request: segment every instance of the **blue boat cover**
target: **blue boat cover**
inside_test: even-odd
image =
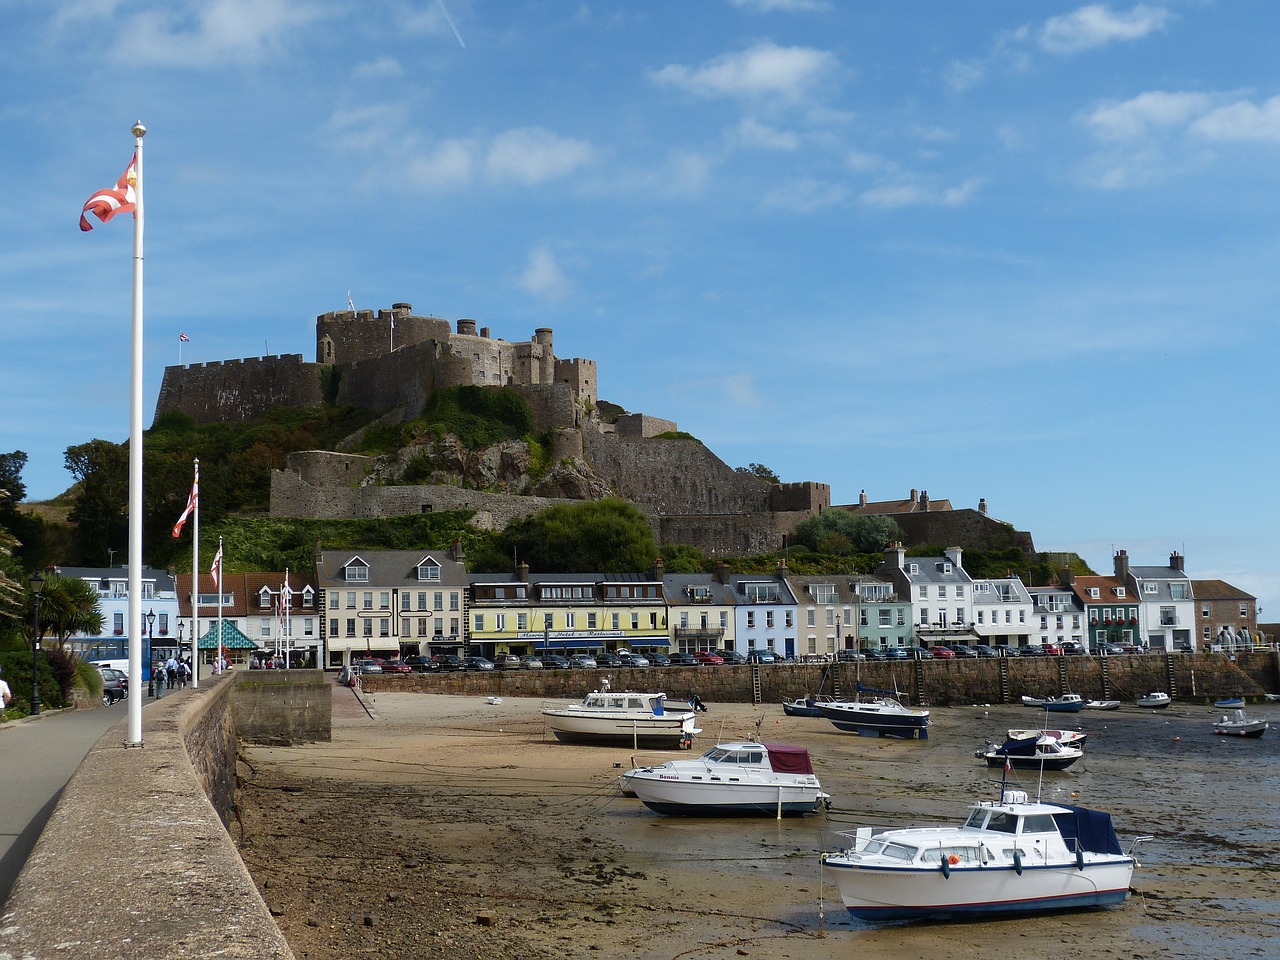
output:
[[[1072,812],[1053,814],[1054,819],[1069,849],[1073,849],[1076,844],[1088,852],[1121,855],[1123,851],[1112,824],[1111,814],[1081,807],[1059,804]]]

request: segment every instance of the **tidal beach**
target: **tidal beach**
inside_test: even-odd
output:
[[[976,759],[973,752],[1011,727],[1037,726],[1043,715],[1021,706],[936,708],[928,741],[867,738],[839,732],[825,719],[784,717],[779,704],[710,704],[694,754],[721,740],[752,738],[807,746],[833,805],[827,814],[780,820],[665,818],[616,793],[616,777],[636,760],[678,755],[558,743],[544,727],[538,701],[392,693],[365,696],[367,711],[349,690],[335,689],[333,741],[295,748],[245,748],[236,830],[245,862],[299,958],[380,957],[733,957],[782,958],[979,957],[1013,949],[1081,958],[1271,956],[1274,917],[1280,905],[1279,833],[1280,742],[1274,730],[1259,740],[1226,740],[1210,730],[1220,710],[1199,706],[1058,715],[1048,725],[1078,727],[1090,734],[1085,756],[1066,772],[1016,777],[1029,793],[1111,812],[1122,844],[1143,833],[1156,837],[1138,849],[1132,896],[1122,907],[994,921],[864,924],[848,916],[819,870],[819,855],[841,847],[839,832],[863,825],[921,824],[961,819],[970,801],[996,797],[1000,773]]]

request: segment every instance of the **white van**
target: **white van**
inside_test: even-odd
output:
[[[115,669],[128,676],[129,672],[129,662],[127,658],[125,659],[102,659],[91,661],[94,666]]]

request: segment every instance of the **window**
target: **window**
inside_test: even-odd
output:
[[[327,594],[328,598],[328,605],[331,610],[340,609],[340,594],[336,591],[332,591]]]
[[[158,617],[158,626],[160,635],[165,637],[169,632],[168,617],[168,613],[161,613]]]
[[[1143,585],[1143,591],[1147,594],[1156,594],[1158,591],[1158,585],[1154,582],[1147,581]]]
[[[454,591],[450,593],[450,604],[449,609],[452,611],[459,611],[459,597],[458,592]],[[523,596],[523,592],[521,592],[521,596]]]
[[[473,630],[478,633],[485,631],[485,614],[481,613],[475,613],[473,616]]]
[[[572,612],[565,612],[565,628],[569,630],[576,629],[576,613]]]
[[[328,628],[329,636],[336,638],[339,634],[339,618],[330,618]]]
[[[506,632],[506,614],[495,614],[495,631],[500,632]]]
[[[927,608],[921,608],[919,624],[926,625],[929,623],[929,609]]]
[[[631,631],[638,631],[640,626],[639,621],[639,612],[632,612],[631,617]]]
[[[984,624],[985,611],[979,609],[976,614],[977,618],[977,624]]]
[[[749,629],[753,629],[755,626],[755,611],[747,611],[746,618],[746,624]]]
[[[1100,599],[1100,588],[1096,587],[1088,587],[1088,593],[1091,599]]]
[[[949,562],[944,562],[941,567],[943,573],[949,575],[953,572],[953,565]]]
[[[929,589],[927,584],[921,584],[919,587],[919,597],[922,599],[927,599],[929,596]]]
[[[1191,599],[1189,587],[1188,583],[1178,582],[1170,583],[1170,593],[1171,599],[1178,600],[1187,600]]]
[[[1040,618],[1040,630],[1047,630],[1048,626],[1047,621],[1047,616],[1043,615]]]
[[[364,619],[362,622],[363,629],[361,634],[366,638],[371,638],[373,634],[373,623],[372,619]]]
[[[353,618],[347,618],[346,621],[345,632],[345,636],[349,638],[354,638],[356,635],[356,620]]]
[[[544,613],[543,618],[543,625],[545,630],[549,630],[552,629],[553,621],[553,613]]]
[[[947,595],[947,587],[944,585],[939,585],[937,589],[937,595],[939,599],[945,599]]]
[[[345,580],[348,582],[367,582],[369,578],[369,567],[360,560],[354,560],[347,565],[344,569],[345,573]]]
[[[428,637],[428,620],[425,618],[417,618],[417,636],[423,638]]]
[[[766,629],[772,629],[774,626],[774,611],[770,610],[765,612],[766,624]]]
[[[346,609],[356,609],[356,594],[353,590],[346,593]]]
[[[115,612],[113,615],[113,633],[116,635],[122,635],[124,631],[124,612]],[[31,686],[30,682],[27,686]]]
[[[919,567],[918,563],[911,563],[908,565],[909,573],[915,575],[919,575]]]
[[[528,613],[517,613],[517,630],[523,632],[528,630]]]
[[[434,609],[441,612],[444,608],[443,597],[443,592],[438,591],[434,593],[433,601],[434,603]]]
[[[262,609],[270,609],[272,604],[271,593],[269,589],[264,587],[259,594],[259,607]]]
[[[432,560],[424,560],[417,566],[417,579],[421,581],[439,582],[441,573],[441,567]]]
[[[385,610],[390,609],[390,594],[387,590],[379,593],[379,609]]]
[[[961,626],[965,621],[965,607],[956,607],[955,610],[956,623]]]
[[[832,584],[811,584],[810,589],[816,603],[821,604],[828,604],[835,603],[837,599],[835,586]]]
[[[409,612],[412,608],[412,595],[407,591],[400,592],[400,605],[402,612]]]
[[[956,598],[963,598],[964,594],[964,586],[959,584],[954,586],[954,594]]]
[[[390,636],[390,630],[389,628],[390,622],[388,618],[379,618],[379,636],[384,638]]]
[[[593,612],[587,613],[587,629],[592,630],[597,630],[597,619],[598,615]]]
[[[1239,606],[1239,616],[1243,619],[1247,619],[1249,615],[1248,604],[1246,603],[1241,603]]]

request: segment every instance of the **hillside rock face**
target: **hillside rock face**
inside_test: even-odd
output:
[[[447,435],[442,438],[408,446],[395,454],[381,457],[364,481],[364,485],[408,484],[448,485],[513,495],[588,500],[595,500],[612,495],[610,485],[597,475],[585,461],[579,458],[563,458],[544,476],[535,482],[531,475],[532,459],[528,446],[521,441],[511,440],[474,450],[466,448],[455,435]]]

